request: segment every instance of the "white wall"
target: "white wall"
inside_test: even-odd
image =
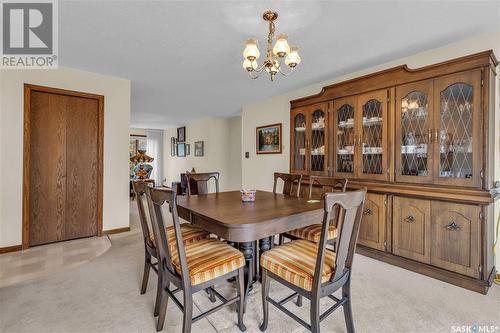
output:
[[[134,135],[145,136],[146,134],[146,129],[138,128],[130,128],[130,132],[129,130],[130,136]]]
[[[176,128],[169,128],[165,130],[164,137],[164,173],[168,186],[174,181],[180,181],[180,174],[186,171],[190,171],[194,167],[197,172],[205,172],[220,171],[220,191],[236,190],[240,188],[241,180],[241,171],[240,144],[241,140],[240,131],[241,122],[239,116],[234,118],[212,117],[208,117],[185,125],[186,127],[186,143],[190,144],[191,154],[185,157],[172,157],[170,152],[171,144],[170,139],[177,136]],[[199,157],[194,156],[194,145],[195,141],[204,141],[204,157]],[[212,183],[208,190],[213,191]]]
[[[403,64],[407,64],[411,68],[416,68],[487,50],[493,49],[497,57],[500,57],[500,32],[491,34],[482,35],[394,61],[326,81],[263,100],[243,107],[242,116],[242,154],[248,151],[250,155],[249,160],[242,156],[242,187],[266,190],[272,190],[272,176],[274,171],[289,171],[290,117],[289,113],[291,100],[320,92],[323,86],[339,82]],[[283,123],[283,155],[255,155],[255,127],[273,123]],[[500,69],[497,69],[497,88],[495,129],[496,135],[495,179],[500,179],[500,117],[499,94],[500,86],[499,81]],[[500,210],[500,199],[495,203],[496,219],[498,219]],[[496,267],[500,267],[500,254],[496,259]],[[500,253],[500,245],[499,243],[497,252]],[[293,80],[293,75],[286,79]]]
[[[107,230],[129,226],[128,179],[128,155],[130,112],[130,92],[131,84],[129,80],[102,75],[73,69],[60,67],[56,70],[6,70],[0,71],[0,157],[1,190],[0,197],[0,247],[19,245],[22,241],[22,181],[23,159],[23,117],[24,103],[23,99],[24,89],[23,84],[27,83],[104,95],[104,138],[103,213],[103,229]]]

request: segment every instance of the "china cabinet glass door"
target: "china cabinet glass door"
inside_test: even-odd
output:
[[[396,149],[395,153],[396,161],[396,180],[405,182],[424,183],[432,182],[432,114],[433,116],[432,107],[432,95],[433,81],[425,81],[397,87],[396,92]]]
[[[343,98],[334,101],[334,107],[333,122],[335,147],[334,152],[334,174],[336,178],[351,177],[355,176],[355,156],[356,152],[355,145],[356,132],[355,119],[355,115],[356,97],[351,97],[349,98]]]
[[[306,156],[308,155],[307,146],[308,141],[307,124],[308,126],[307,115],[306,110],[300,109],[292,113],[292,122],[293,142],[292,159],[293,157],[292,165],[293,169],[292,172],[305,173],[307,170],[307,160]]]
[[[328,127],[327,117],[328,105],[327,103],[322,103],[311,107],[310,112],[311,121],[310,138],[310,168],[311,174],[322,175],[326,175],[327,167],[327,156],[328,148],[327,141],[328,135],[327,131]]]
[[[434,133],[436,170],[434,176],[436,183],[440,183],[461,186],[481,186],[482,139],[480,135],[481,117],[480,90],[481,74],[479,70],[450,76],[435,81],[434,92],[434,106],[440,112],[435,112],[435,126]]]
[[[378,179],[383,180],[387,179],[389,172],[387,165],[387,90],[381,90],[379,91],[365,94],[358,97],[359,112],[358,121],[360,147],[359,170],[359,178]]]

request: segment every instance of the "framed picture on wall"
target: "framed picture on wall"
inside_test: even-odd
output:
[[[256,154],[278,154],[282,153],[282,143],[281,145],[282,137],[282,125],[281,123],[275,124],[257,127],[256,130]]]
[[[186,144],[185,147],[186,155],[190,155],[190,144]]]
[[[204,156],[204,141],[198,141],[194,143],[194,156],[200,157]]]
[[[177,156],[180,157],[186,157],[186,144],[184,142],[180,142],[178,143],[177,144]]]
[[[176,156],[176,139],[175,137],[171,137],[171,156]]]
[[[177,128],[177,141],[180,142],[185,142],[186,140],[186,130],[185,126],[183,127],[181,127]]]

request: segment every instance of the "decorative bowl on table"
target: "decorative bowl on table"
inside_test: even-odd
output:
[[[255,198],[256,190],[243,190],[239,191],[241,192],[242,201],[245,202],[254,202],[255,200]]]

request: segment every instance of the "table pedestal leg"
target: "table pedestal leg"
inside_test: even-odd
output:
[[[254,271],[253,268],[254,263],[253,262],[254,253],[253,242],[241,242],[240,245],[240,249],[244,255],[245,261],[244,279],[245,287],[245,308],[246,310],[247,297],[253,286]]]
[[[266,251],[270,250],[271,246],[271,237],[265,237],[267,238],[260,239],[259,242],[259,258],[260,260],[260,255]],[[259,281],[261,281],[260,266],[260,262],[257,267],[259,277]]]

